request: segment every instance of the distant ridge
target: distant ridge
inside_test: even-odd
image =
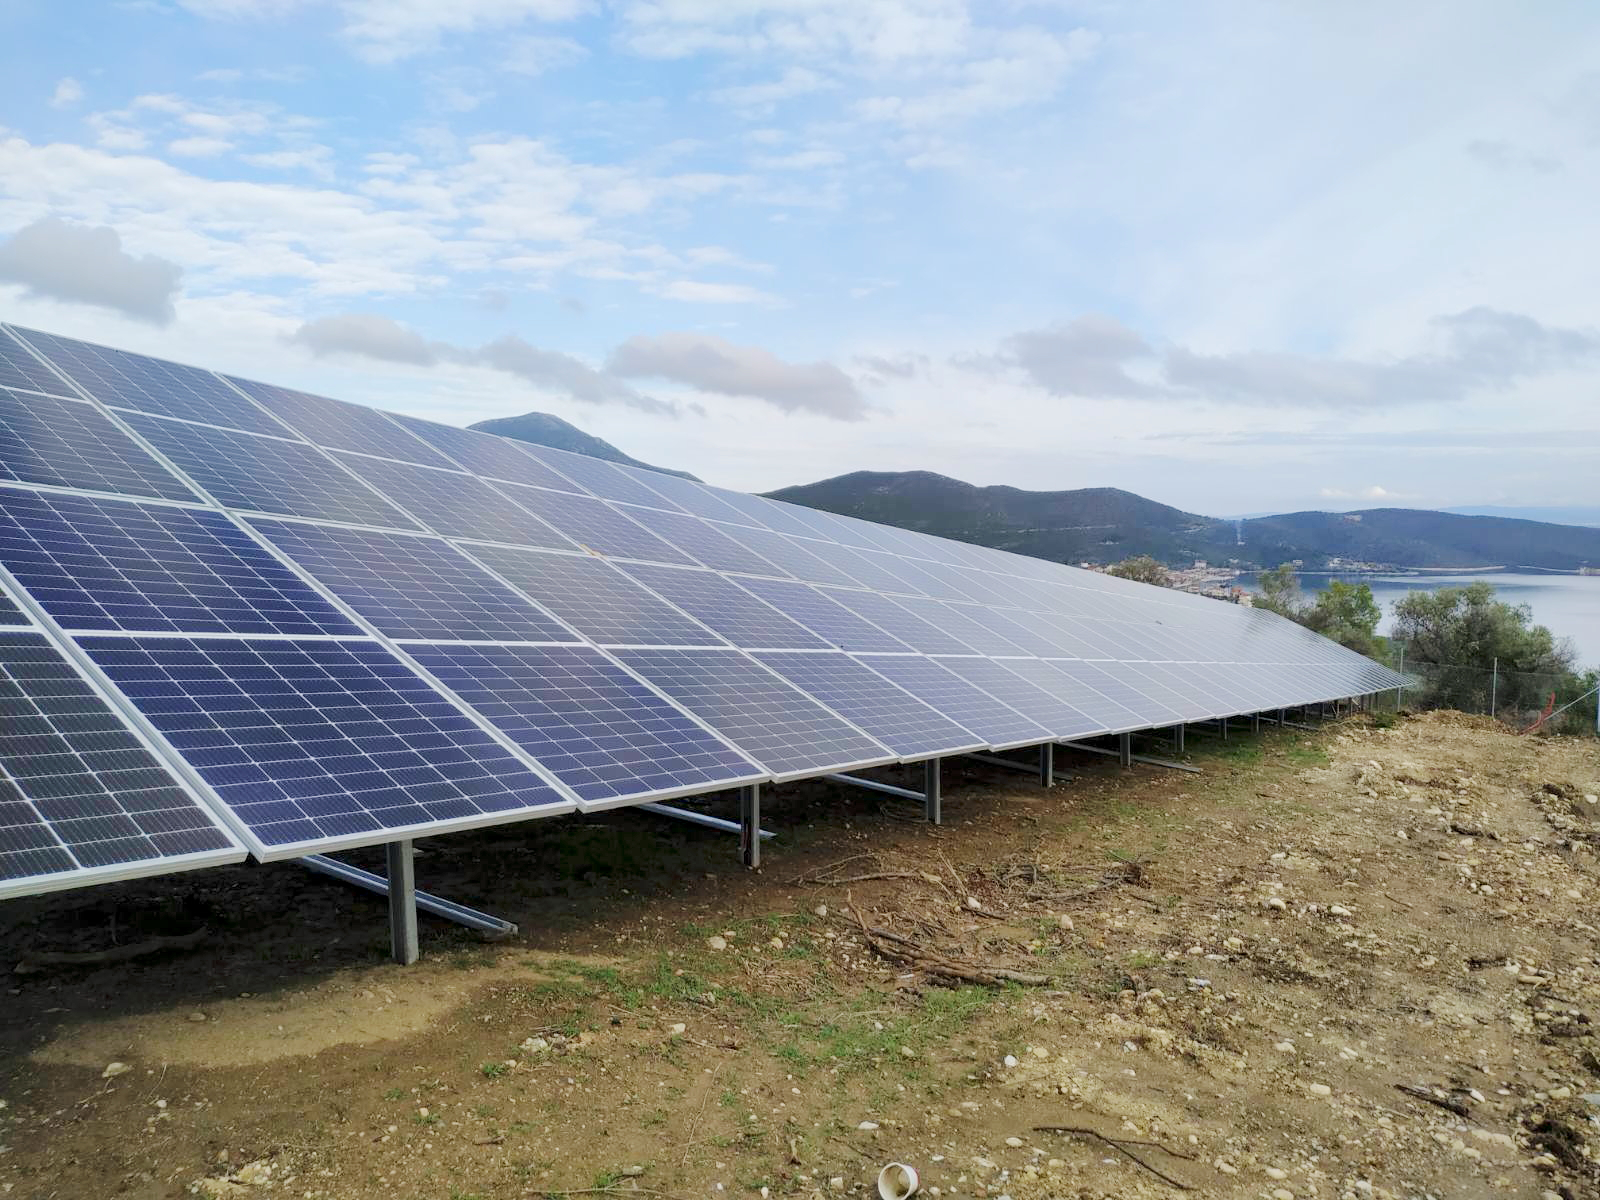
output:
[[[1325,567],[1330,559],[1405,567],[1433,568],[1503,566],[1569,571],[1600,564],[1600,529],[1482,516],[1468,516],[1424,510],[1375,509],[1354,513],[1301,512],[1237,521],[1195,515],[1112,487],[1038,493],[1004,486],[979,487],[929,472],[867,472],[863,471],[767,493],[773,498],[1057,561],[1107,563],[1145,553],[1174,566],[1202,559],[1212,563],[1268,566],[1299,559],[1306,568]]]
[[[1512,506],[1463,506],[1449,508],[1442,511],[1458,515],[1499,517],[1549,523],[1588,527],[1600,527],[1600,506],[1566,506],[1544,507]]]
[[[486,420],[472,425],[472,429],[584,455],[624,465],[698,481],[697,477],[685,472],[657,466],[633,458],[606,441],[585,432],[564,420],[549,413],[531,412],[519,416]]]

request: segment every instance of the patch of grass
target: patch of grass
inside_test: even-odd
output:
[[[1140,951],[1128,956],[1125,965],[1130,970],[1145,970],[1159,965],[1162,961],[1161,957],[1153,953]]]
[[[396,1101],[404,1098],[406,1094],[403,1088],[396,1087],[392,1087],[383,1092],[383,1099],[390,1101]]]
[[[434,1126],[440,1124],[440,1117],[436,1114],[430,1112],[426,1117],[420,1113],[413,1114],[411,1120],[413,1124],[425,1126]]]
[[[480,1074],[484,1077],[491,1080],[500,1078],[507,1074],[510,1068],[503,1062],[496,1061],[482,1063],[478,1069]]]
[[[1309,745],[1298,742],[1287,747],[1284,752],[1284,757],[1289,763],[1299,766],[1324,766],[1329,762],[1329,755],[1320,745]]]
[[[492,1119],[498,1116],[498,1110],[495,1105],[481,1104],[474,1108],[474,1114],[483,1119]]]

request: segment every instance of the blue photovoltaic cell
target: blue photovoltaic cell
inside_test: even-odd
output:
[[[357,452],[451,470],[450,461],[379,411],[294,390],[231,377],[230,382],[247,393],[313,443],[325,447]]]
[[[1049,730],[928,658],[917,656],[863,656],[857,660],[914,694],[995,748],[1003,748],[1052,740]]]
[[[700,517],[687,514],[645,508],[631,507],[625,510],[628,515],[705,566],[715,570],[738,572],[769,576],[785,576],[785,572],[724,534],[719,527]]]
[[[740,578],[736,583],[816,634],[833,647],[850,652],[903,652],[911,648],[809,585],[783,580]]]
[[[797,540],[781,533],[727,524],[723,524],[718,530],[789,574],[806,582],[852,586],[857,582],[842,570],[824,561]],[[820,543],[809,543],[819,549],[826,550]]]
[[[856,584],[873,591],[888,593],[917,595],[922,593],[902,576],[894,574],[888,567],[894,560],[891,556],[867,550],[857,550],[841,545],[834,545],[829,556],[830,562],[848,575]]]
[[[614,803],[677,790],[709,790],[758,779],[766,773],[662,697],[590,647],[524,647],[436,645],[408,647],[419,662],[588,804]]]
[[[90,403],[25,394],[0,388],[0,479],[51,486],[199,502],[194,492]]]
[[[821,593],[861,616],[919,652],[930,654],[969,654],[975,652],[962,641],[916,616],[890,598],[874,592],[823,588]]]
[[[76,396],[76,392],[8,332],[0,328],[0,386],[69,397]]]
[[[811,696],[856,725],[905,759],[973,750],[988,743],[854,659],[840,653],[767,653],[755,657]]]
[[[933,624],[977,653],[984,655],[1016,655],[1026,653],[1023,649],[968,613],[975,610],[953,606],[936,600],[919,597],[896,597],[895,602],[922,619]]]
[[[469,547],[473,556],[585,636],[599,645],[724,645],[721,638],[636,584],[613,565],[594,557],[476,546]]]
[[[1038,614],[1018,609],[1010,608],[997,612],[989,610],[991,617],[985,620],[1009,639],[1022,646],[1028,653],[1050,658],[1083,657],[1091,650],[1081,639],[1073,638]],[[993,623],[993,619],[1001,619],[1006,623],[997,627]]]
[[[662,473],[618,466],[620,470],[624,470],[638,483],[672,501],[686,512],[706,518],[749,525],[750,521],[742,512],[719,499],[709,487],[693,481]]]
[[[736,651],[643,649],[617,652],[620,660],[701,719],[776,776],[783,777],[892,761],[898,756],[821,707],[775,675]]]
[[[622,567],[627,573],[737,646],[748,648],[788,649],[826,649],[828,644],[779,612],[741,589],[725,577],[707,571],[629,563]]]
[[[1061,663],[1034,659],[1009,659],[1004,662],[1005,667],[1066,703],[1102,729],[1109,732],[1122,732],[1145,727],[1149,723],[1139,714],[1110,699],[1075,676],[1060,670]]]
[[[594,496],[609,500],[678,512],[682,511],[676,504],[639,482],[634,473],[623,469],[618,465],[582,454],[567,452],[526,442],[517,448],[569,479]]]
[[[689,564],[692,560],[647,529],[604,502],[587,496],[507,484],[506,493],[520,506],[528,509],[583,548],[610,556],[658,562]]]
[[[0,893],[45,890],[73,874],[86,884],[100,877],[118,878],[177,869],[169,860],[202,855],[205,862],[238,861],[244,854],[54,647],[39,632],[0,632]]]
[[[572,491],[582,491],[571,482],[521,450],[513,440],[402,415],[394,414],[393,419],[469,472],[490,479]]]
[[[383,634],[396,639],[573,642],[578,638],[515,591],[500,582],[447,542],[431,537],[257,519],[250,522],[269,541]]]
[[[67,629],[148,632],[360,635],[361,630],[221,513],[205,510],[0,488],[0,560],[54,619]]]
[[[923,564],[902,556],[894,558],[893,562],[884,564],[889,571],[907,580],[918,593],[944,600],[971,601],[973,597],[936,573],[941,569],[939,564],[930,562]]]
[[[340,453],[339,460],[436,533],[447,536],[524,545],[570,549],[572,544],[544,523],[475,477]]]
[[[1103,727],[1056,696],[1011,671],[1001,661],[985,658],[946,658],[940,663],[970,682],[1049,729],[1056,739],[1083,736],[1102,731]]]
[[[311,445],[173,421],[134,413],[126,415],[127,421],[223,507],[267,513],[293,515],[394,528],[416,528],[409,519]]]
[[[1027,654],[1043,656],[1061,656],[1064,650],[1053,638],[1047,637],[1043,631],[1012,619],[1013,615],[1022,616],[1021,610],[999,610],[983,605],[959,604],[950,601],[949,606],[962,618],[980,625],[992,636],[1019,647]],[[986,653],[1005,653],[1001,651],[985,650]]]
[[[0,625],[11,626],[28,626],[30,622],[22,611],[10,597],[0,590]]]
[[[262,847],[262,853],[288,857],[302,843],[336,840],[348,845],[377,843],[435,826],[466,826],[571,811],[572,805],[407,666],[374,642],[88,637],[79,644],[212,788]]]
[[[286,432],[276,420],[211,372],[150,357],[20,328],[17,333],[86,391],[106,405],[248,431],[282,436]]]
[[[1226,706],[1212,697],[1203,696],[1186,681],[1174,677],[1160,664],[1140,663],[1135,666],[1118,664],[1123,667],[1119,674],[1132,681],[1143,691],[1154,696],[1161,704],[1172,709],[1184,721],[1205,719],[1225,711]]]
[[[1048,664],[1064,675],[1135,714],[1143,726],[1150,727],[1168,724],[1176,719],[1176,713],[1158,700],[1154,694],[1156,690],[1147,686],[1142,689],[1134,685],[1129,676],[1130,669],[1121,664],[1105,662],[1091,663],[1072,661],[1056,661]],[[1070,700],[1072,692],[1065,693]]]
[[[732,491],[720,488],[710,487],[710,491],[722,502],[741,511],[748,518],[745,523],[797,536],[812,536],[812,528],[791,506],[747,493]]]

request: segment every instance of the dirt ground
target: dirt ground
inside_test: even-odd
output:
[[[6,967],[0,1100],[0,1194],[10,1197],[287,1197],[461,1200],[548,1195],[870,1197],[882,1163],[914,1164],[930,1197],[1350,1197],[1600,1197],[1600,804],[1600,750],[1592,740],[1518,738],[1475,718],[1439,714],[1188,742],[1195,775],[1071,755],[1057,762],[1077,778],[1047,791],[1028,777],[965,762],[946,767],[945,827],[928,828],[892,799],[820,783],[779,789],[767,798],[772,841],[761,872],[741,870],[732,838],[634,813],[546,822],[426,842],[418,856],[418,885],[517,921],[520,935],[492,945],[425,918],[420,965],[389,965],[382,901],[289,865],[229,869],[9,903],[0,908],[0,960]],[[26,968],[39,952],[84,952],[199,931],[195,944],[121,965]]]

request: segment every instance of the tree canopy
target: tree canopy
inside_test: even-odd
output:
[[[1123,560],[1107,568],[1107,573],[1122,578],[1163,587],[1171,587],[1171,577],[1166,567],[1150,555],[1140,555]]]
[[[1286,563],[1261,573],[1259,580],[1260,593],[1253,605],[1293,620],[1359,653],[1371,656],[1379,652],[1379,641],[1376,632],[1382,614],[1369,585],[1334,581],[1311,603],[1307,603],[1299,589],[1298,578],[1292,563]]]

